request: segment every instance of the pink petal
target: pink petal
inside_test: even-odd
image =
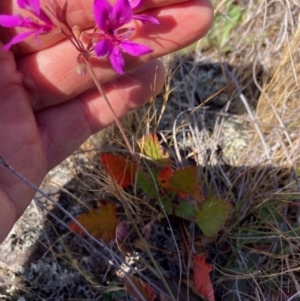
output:
[[[42,32],[46,32],[51,30],[53,26],[51,22],[51,24],[42,24],[35,22],[30,18],[25,18],[21,16],[1,15],[0,16],[0,25],[4,27],[10,28],[15,27],[23,27],[38,30],[42,29]]]
[[[39,38],[39,35],[44,33],[45,31],[43,27],[40,28],[40,29],[36,31],[34,36],[35,40],[35,41],[38,45],[40,42],[38,38]]]
[[[37,16],[41,15],[40,14],[40,9],[41,11],[40,5],[40,1],[38,0],[17,0],[17,2],[20,8],[22,8],[32,12],[33,13]]]
[[[132,10],[128,1],[129,0],[118,0],[114,7],[113,8],[111,16],[111,29],[117,29],[123,25],[131,21],[132,19]]]
[[[160,24],[158,20],[158,19],[155,18],[151,16],[136,14],[133,15],[133,19],[134,19],[138,20],[145,24],[146,23],[148,22],[154,24],[158,24],[156,25]]]
[[[140,5],[142,1],[140,0],[129,0],[129,3],[133,11],[135,9]]]
[[[113,8],[110,3],[105,0],[95,0],[94,5],[94,13],[95,21],[98,27],[104,31],[105,31],[109,30],[108,25]]]
[[[129,39],[132,34],[134,33],[135,29],[134,27],[129,27],[125,28],[122,28],[116,31],[115,31],[114,35],[116,40],[125,40]]]
[[[17,0],[19,7],[20,7],[29,11],[39,18],[47,24],[52,26],[53,25],[51,21],[41,8],[40,5],[40,1],[38,0]]]
[[[124,42],[120,42],[120,46],[124,52],[128,53],[133,56],[139,56],[152,52],[153,50],[143,45],[135,43],[128,41],[122,41]]]
[[[111,53],[113,50],[113,45],[108,41],[104,39],[105,40],[103,40],[99,42],[95,45],[94,50],[97,56],[105,56],[107,54]]]
[[[110,61],[114,70],[119,74],[123,74],[125,72],[123,71],[124,65],[124,60],[121,52],[118,47],[114,47],[112,52],[110,56]]]
[[[23,41],[28,37],[31,35],[32,35],[36,32],[34,31],[27,31],[29,32],[25,32],[18,34],[11,39],[11,41],[3,46],[3,51],[8,51],[12,45],[19,43]]]
[[[10,28],[20,26],[22,26],[24,19],[22,16],[18,16],[4,15],[0,15],[0,25],[4,27]]]

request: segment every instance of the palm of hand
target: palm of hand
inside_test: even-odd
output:
[[[88,75],[82,76],[75,73],[74,67],[77,55],[76,51],[68,41],[59,41],[52,37],[43,36],[40,45],[36,45],[33,39],[19,47],[16,57],[11,52],[0,51],[1,76],[0,85],[0,156],[17,171],[35,185],[39,185],[48,171],[58,164],[75,150],[92,134],[102,129],[112,122],[113,118],[105,103],[94,88],[92,79]],[[159,28],[152,25],[139,30],[137,34],[137,40],[150,47],[155,51],[138,59],[126,58],[127,74],[118,78],[104,58],[95,64],[95,70],[99,80],[104,86],[107,96],[115,110],[117,116],[121,116],[147,101],[151,96],[160,91],[164,81],[164,68],[155,58],[186,46],[206,34],[212,20],[212,10],[208,0],[196,0],[179,3],[172,1],[153,0],[146,4],[153,9],[149,12],[160,20]],[[6,237],[13,225],[27,207],[35,192],[4,167],[0,165],[0,242]],[[84,26],[92,22],[81,16],[92,17],[85,9],[93,1],[77,1],[70,5],[70,14],[75,24]],[[7,13],[11,6],[11,0],[0,4],[0,13]],[[85,10],[85,14],[81,14],[79,10]],[[155,41],[149,38],[155,36]],[[195,24],[195,20],[202,20]]]

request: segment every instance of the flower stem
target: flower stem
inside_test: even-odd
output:
[[[139,162],[137,157],[130,143],[123,127],[112,106],[108,98],[107,97],[105,92],[102,86],[99,82],[97,78],[93,68],[90,62],[87,58],[83,56],[84,61],[95,84],[100,93],[103,97],[110,110],[119,129],[128,149],[134,160],[137,165],[139,166]]]

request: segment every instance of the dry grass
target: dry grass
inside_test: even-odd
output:
[[[196,252],[205,254],[213,267],[212,279],[217,300],[258,300],[283,301],[300,300],[299,273],[300,214],[299,209],[300,190],[299,175],[299,97],[300,65],[299,61],[300,33],[298,26],[298,17],[300,5],[297,1],[262,1],[224,0],[215,2],[216,21],[212,30],[206,38],[186,50],[165,59],[168,70],[165,89],[162,94],[148,105],[124,118],[122,122],[128,136],[134,145],[135,141],[147,133],[158,132],[172,157],[172,164],[179,167],[191,160],[197,163],[205,194],[212,193],[234,204],[234,212],[224,228],[217,237],[210,239],[203,237],[195,225],[166,216],[163,222],[154,223],[151,240],[146,241],[140,231],[160,214],[160,206],[145,197],[136,187],[126,192],[114,185],[99,165],[99,154],[105,152],[117,152],[129,156],[122,138],[115,126],[91,138],[71,159],[77,176],[65,187],[66,193],[61,205],[75,216],[86,209],[95,207],[98,200],[105,198],[118,204],[121,219],[131,225],[130,240],[121,249],[132,255],[130,260],[140,273],[154,287],[158,287],[168,295],[173,292],[173,300],[196,300],[191,287],[187,296],[179,298],[180,292],[173,288],[173,283],[187,282],[191,273],[191,255]],[[48,218],[54,225],[56,236],[51,232],[45,235],[49,241],[46,249],[63,267],[69,266],[85,279],[94,295],[89,300],[102,300],[129,299],[115,274],[124,260],[117,246],[105,247],[91,238],[79,239],[66,230],[57,229],[57,223]],[[66,224],[71,220],[59,208],[51,212]],[[80,258],[82,250],[92,262],[93,268],[88,268]],[[96,265],[101,265],[97,274],[91,274]],[[168,238],[162,233],[168,228]],[[107,264],[108,259],[113,261],[111,266]]]

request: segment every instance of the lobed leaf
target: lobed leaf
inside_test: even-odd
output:
[[[212,266],[211,265],[206,263],[205,261],[205,257],[196,254],[196,255],[193,256],[194,262],[194,283],[199,294],[201,295],[209,301],[215,301],[213,286],[212,285],[209,274],[212,270]]]
[[[225,222],[229,217],[232,211],[232,205],[226,201],[213,197],[208,197],[204,202],[201,210],[196,209],[196,221],[199,227],[203,232],[206,236],[211,237],[216,235],[222,228]]]
[[[156,134],[149,134],[149,135],[142,137],[138,142],[139,146],[141,150],[141,153],[152,159],[158,163],[164,166],[165,166],[171,163],[170,162],[169,154],[164,151],[159,142]]]
[[[92,210],[88,213],[84,213],[77,217],[77,221],[94,237],[102,240],[107,243],[115,239],[116,237],[116,232],[118,224],[118,220],[116,214],[116,207],[114,203],[109,203],[105,205],[101,205],[98,210]],[[76,223],[72,222],[70,225],[70,227],[73,231],[83,235],[84,233]]]
[[[162,187],[168,189],[168,190],[172,190],[173,187],[171,186],[169,182],[171,177],[173,176],[174,172],[171,167],[167,166],[160,170],[160,171],[157,176],[158,181]]]
[[[181,201],[177,207],[176,206],[175,212],[174,212],[176,216],[189,220],[194,218],[195,216],[195,209],[193,205],[189,202],[185,201]]]
[[[203,201],[203,194],[200,183],[198,178],[196,166],[190,166],[177,170],[173,171],[168,165],[160,171],[158,175],[158,180],[162,187],[169,190],[174,191],[183,199],[187,197],[188,195],[192,197],[200,203]]]
[[[126,188],[129,186],[133,184],[137,170],[137,165],[134,163],[129,161],[122,157],[121,156],[109,153],[106,153],[101,155],[101,160],[104,168],[108,175],[109,174],[122,188]]]
[[[173,212],[173,207],[172,202],[175,196],[174,192],[173,194],[169,194],[165,196],[161,197],[161,201],[162,205],[163,206],[166,213],[166,214],[171,215]]]
[[[156,198],[157,197],[157,193],[155,185],[157,186],[157,183],[152,183],[156,180],[158,172],[154,169],[151,170],[152,175],[148,174],[144,174],[139,171],[138,170],[137,177],[137,186],[147,195],[152,198]]]

